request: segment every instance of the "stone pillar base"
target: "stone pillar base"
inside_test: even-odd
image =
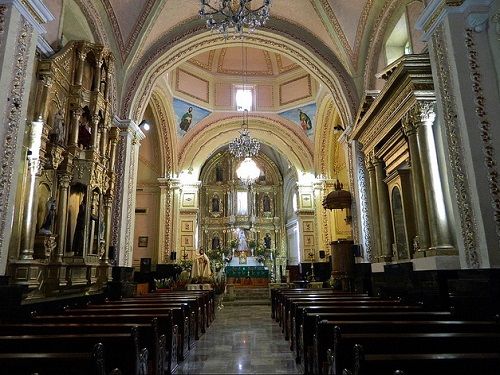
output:
[[[389,263],[385,262],[378,262],[376,263],[372,263],[371,265],[371,269],[372,273],[383,273],[384,271],[384,266]]]
[[[415,258],[422,258],[426,256],[426,251],[429,249],[420,249],[414,253],[413,256]]]
[[[460,269],[460,261],[458,255],[450,255],[446,256],[428,256],[423,258],[413,259],[411,261],[413,264],[414,271],[431,270],[457,269]]]

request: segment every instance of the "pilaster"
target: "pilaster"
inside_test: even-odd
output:
[[[452,186],[452,204],[454,221],[459,223],[454,234],[454,241],[458,247],[462,268],[500,267],[500,189],[498,178],[500,158],[498,148],[500,141],[500,129],[493,125],[500,121],[498,74],[488,35],[489,24],[493,17],[493,0],[466,0],[453,2],[435,0],[430,3],[419,20],[418,25],[424,32],[424,36],[429,42],[429,48],[437,90],[438,122],[444,124],[440,129],[445,145],[445,161],[448,166],[447,173]]]
[[[177,250],[174,246],[175,242],[172,240],[177,237],[174,235],[174,228],[173,224],[174,220],[174,206],[175,202],[174,198],[180,194],[178,194],[179,186],[179,182],[177,179],[167,178],[160,178],[158,179],[160,190],[159,231],[159,244],[158,263],[166,263],[170,258],[171,252]],[[179,256],[178,251],[176,256]]]
[[[115,221],[113,227],[113,241],[118,257],[117,264],[121,266],[132,266],[133,246],[133,236],[134,232],[137,176],[138,160],[140,141],[146,137],[133,120],[128,119],[122,120],[115,117],[115,124],[120,130],[120,140],[116,173],[117,177],[115,198],[116,196],[116,201],[113,214]]]
[[[4,125],[0,126],[0,154],[2,158],[0,165],[0,276],[5,273],[12,230],[17,189],[22,185],[18,183],[18,173],[23,157],[22,145],[26,127],[27,109],[32,80],[31,80],[34,63],[35,50],[38,38],[44,31],[41,24],[53,18],[40,1],[33,1],[24,2],[12,0],[0,0],[0,88],[0,103],[5,103],[0,113],[0,123]]]

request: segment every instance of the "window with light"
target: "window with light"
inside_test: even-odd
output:
[[[251,89],[247,89],[239,88],[236,91],[236,103],[237,111],[242,111],[246,110],[251,111],[252,107],[253,98],[253,94]]]

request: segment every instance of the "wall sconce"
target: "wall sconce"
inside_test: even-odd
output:
[[[329,210],[339,209],[341,210],[346,209],[346,215],[345,219],[346,224],[351,225],[352,221],[351,209],[352,199],[350,192],[343,190],[343,184],[338,181],[334,185],[335,190],[329,193],[324,199],[322,204],[324,209],[331,209]]]

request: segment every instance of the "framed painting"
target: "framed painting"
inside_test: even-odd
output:
[[[314,246],[314,236],[312,235],[304,235],[304,246],[308,246],[309,247]]]
[[[148,236],[139,236],[138,239],[138,247],[148,247]]]
[[[312,194],[301,194],[301,208],[313,208]]]
[[[183,207],[194,207],[195,205],[195,193],[184,193],[183,196],[182,203]]]
[[[193,221],[189,220],[182,220],[181,223],[181,232],[193,232]]]
[[[303,225],[303,232],[313,232],[313,222],[311,221],[304,221],[302,225]]]
[[[193,236],[191,235],[181,235],[181,246],[186,247],[192,247],[193,245]]]

